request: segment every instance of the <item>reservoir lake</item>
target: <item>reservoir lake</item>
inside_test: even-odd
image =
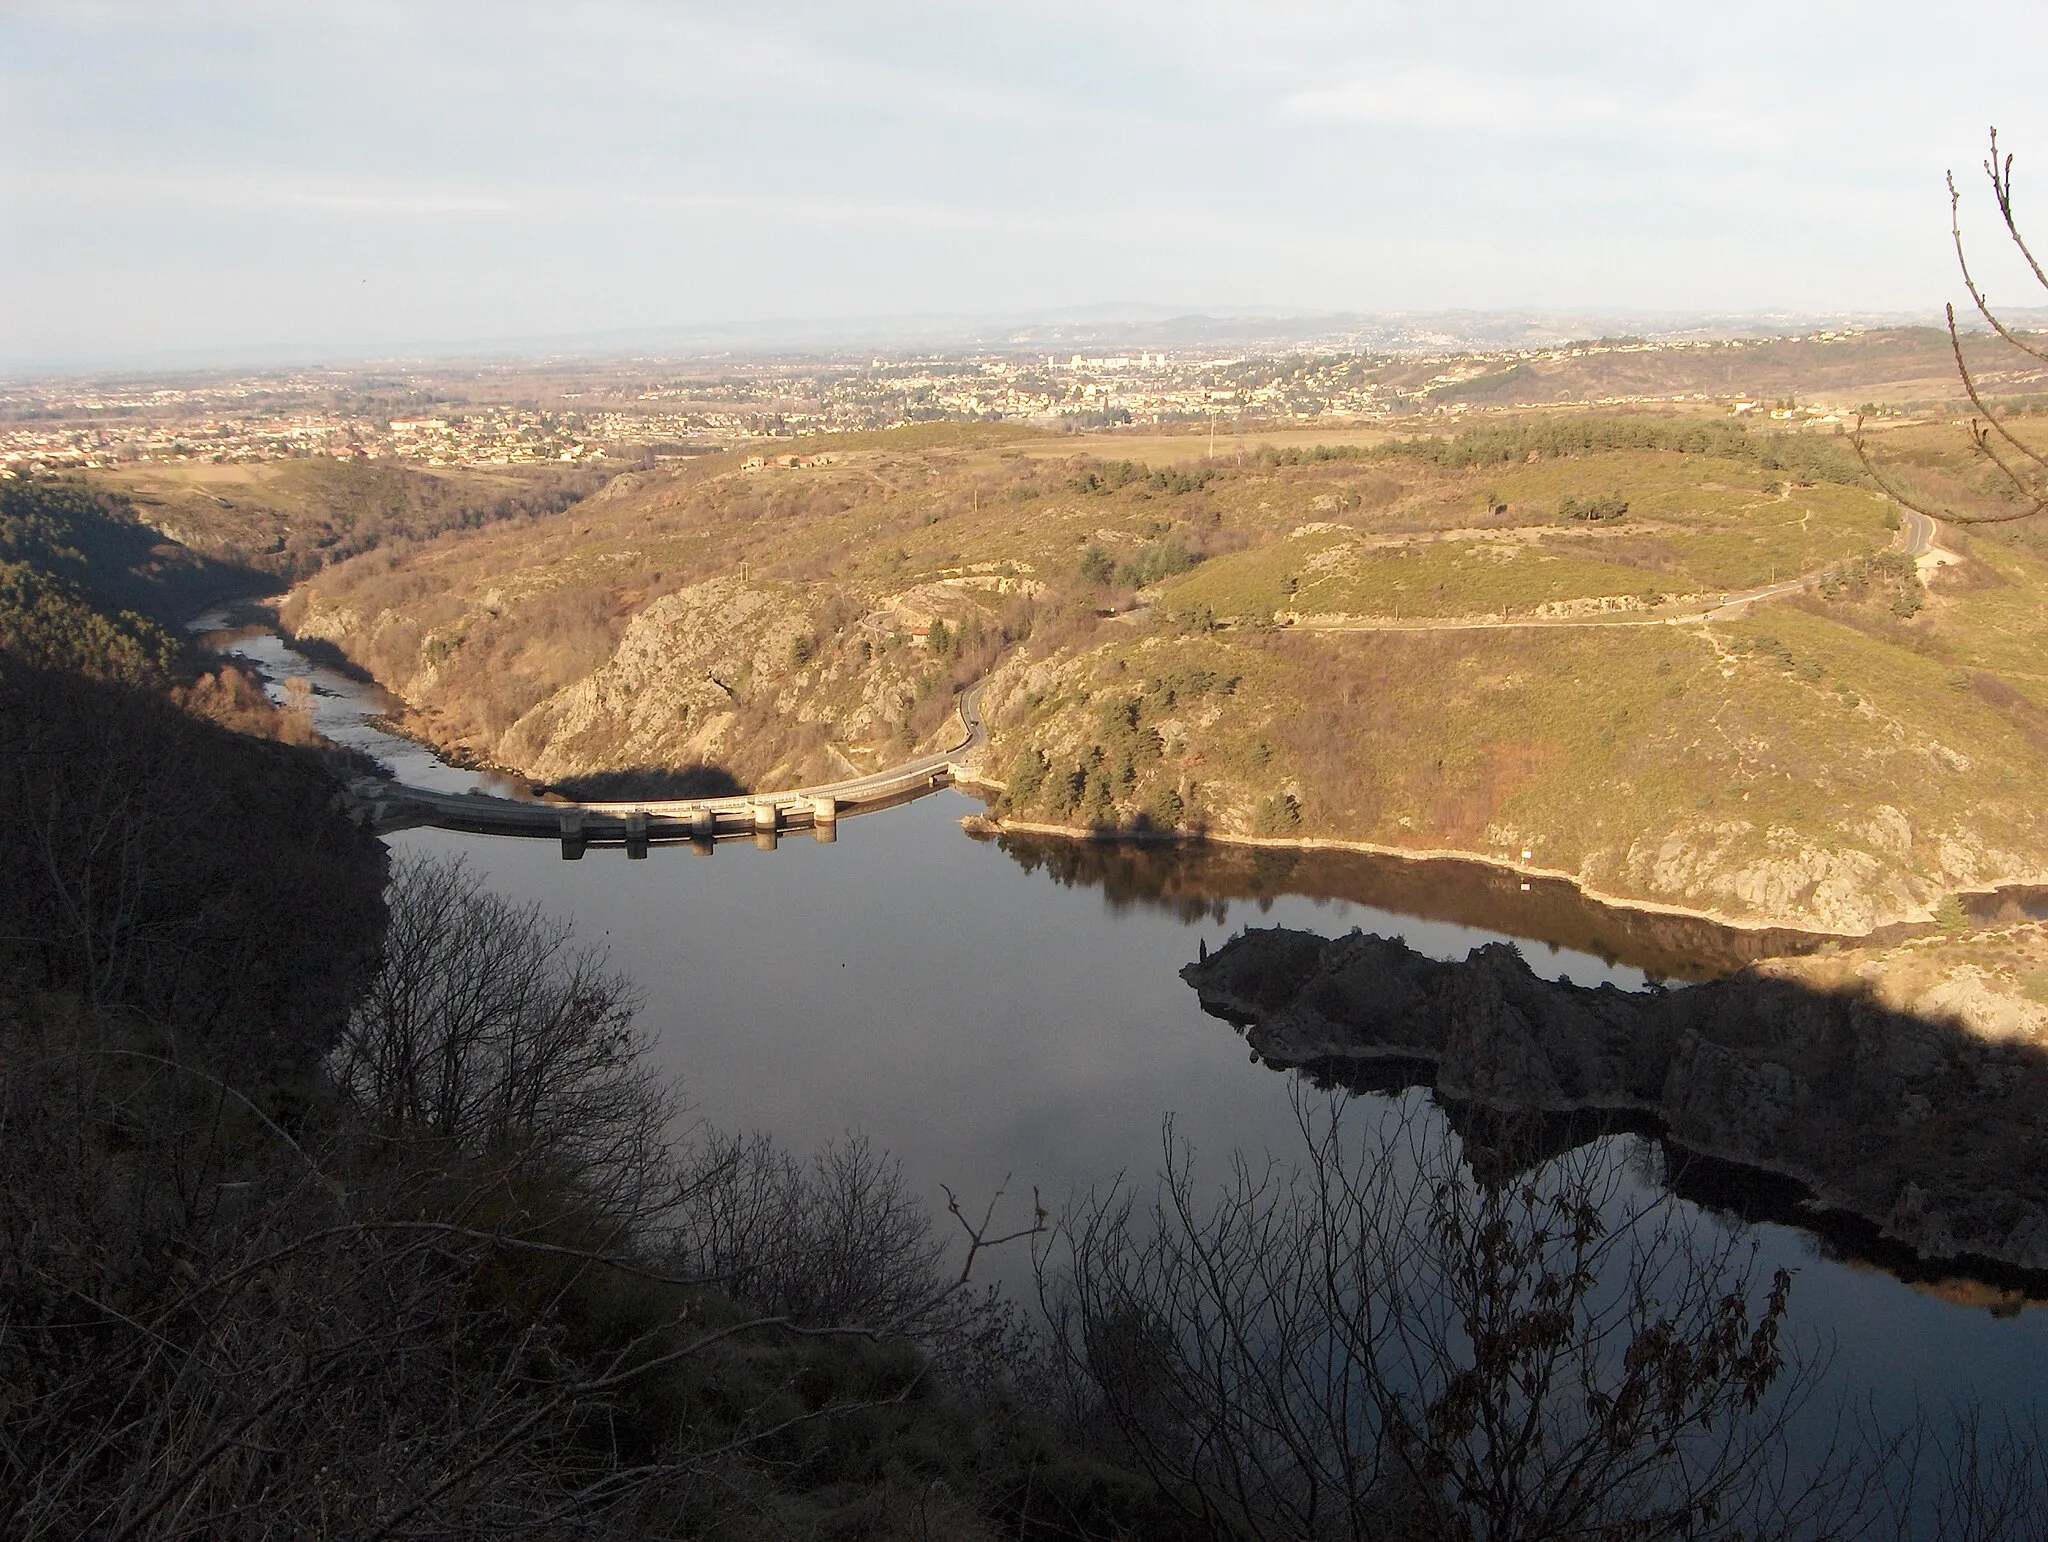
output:
[[[1254,1062],[1232,1027],[1202,1012],[1179,967],[1246,926],[1288,926],[1332,936],[1361,927],[1447,959],[1505,937],[1543,974],[1638,989],[1652,978],[1687,979],[1734,967],[1758,940],[1689,922],[1602,910],[1568,889],[1469,864],[1425,864],[1215,848],[1143,848],[971,836],[960,825],[980,800],[947,790],[880,812],[842,819],[835,843],[786,834],[773,852],[724,841],[709,855],[658,844],[643,862],[602,847],[565,863],[557,843],[414,829],[386,837],[393,852],[461,859],[494,890],[567,920],[643,993],[640,1021],[662,1069],[680,1079],[694,1116],[725,1130],[766,1132],[797,1153],[854,1132],[901,1160],[912,1190],[943,1216],[945,1184],[975,1209],[1000,1187],[1014,1223],[1028,1218],[1034,1188],[1056,1214],[1068,1193],[1125,1175],[1146,1188],[1161,1163],[1162,1122],[1212,1160],[1236,1148],[1291,1160],[1297,1140],[1290,1076]],[[1791,1315],[1799,1338],[1831,1346],[1833,1382],[1885,1409],[1977,1399],[1994,1408],[2033,1408],[2048,1382],[2048,1314],[2040,1281],[2022,1291],[1865,1256],[1797,1225],[1770,1220],[1749,1227],[1764,1266],[1796,1270]],[[290,678],[310,682],[313,720],[326,736],[374,755],[405,782],[449,790],[502,785],[378,726],[393,704],[375,688],[308,661],[267,630],[243,628],[213,642],[258,668],[280,702]],[[1012,1285],[1028,1284],[1028,1262],[1014,1252],[994,1273]],[[212,612],[193,627],[212,632],[229,619]]]

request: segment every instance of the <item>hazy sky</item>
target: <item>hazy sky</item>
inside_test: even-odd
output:
[[[2048,3],[1632,3],[1214,4],[1191,0],[832,3],[211,3],[0,0],[0,361],[48,363],[301,343],[366,347],[766,318],[1038,310],[1116,300],[1201,307],[1922,310],[1953,295],[1942,172],[1974,172],[1992,121],[2042,189],[2039,226],[2048,241]],[[2004,295],[2034,300],[1998,269]]]

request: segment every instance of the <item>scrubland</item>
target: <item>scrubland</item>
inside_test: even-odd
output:
[[[301,636],[329,641],[403,697],[428,736],[546,781],[698,769],[764,789],[843,777],[948,739],[953,691],[984,674],[998,817],[1098,830],[1330,841],[1521,859],[1615,897],[1847,933],[1929,915],[1948,892],[2042,878],[2048,540],[2028,523],[1946,531],[1934,559],[1910,560],[1895,515],[1839,436],[1779,433],[1707,416],[1550,414],[1445,435],[1227,448],[1189,437],[1175,462],[1117,455],[1120,445],[967,424],[802,442],[804,464],[752,468],[727,455],[622,476],[572,508],[391,545],[330,566],[294,591],[283,617]],[[1877,438],[1876,454],[1917,488],[1977,507],[1994,499],[1957,428],[1906,424]],[[1799,594],[1702,614],[1729,595],[1807,574],[1821,580]]]

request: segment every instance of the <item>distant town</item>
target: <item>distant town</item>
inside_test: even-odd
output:
[[[1547,405],[1688,405],[1830,425],[1843,420],[1840,407],[1764,399],[1740,389],[1621,389],[1632,364],[1656,363],[1681,385],[1698,381],[1701,359],[1794,345],[1852,342],[1862,334],[1852,328],[1793,339],[1612,339],[1488,352],[1401,354],[1311,350],[1255,355],[1154,351],[709,364],[648,361],[336,368],[169,380],[51,380],[0,385],[0,475],[30,475],[139,463],[246,462],[323,456],[470,468],[690,455],[757,441],[949,421],[998,421],[1080,430],[1304,424],[1455,414],[1526,403],[1516,386],[1579,360],[1612,387],[1565,394]]]

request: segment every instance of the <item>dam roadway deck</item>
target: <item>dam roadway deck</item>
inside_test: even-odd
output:
[[[864,776],[799,789],[718,797],[577,802],[524,800],[473,791],[450,793],[365,777],[350,786],[378,833],[427,826],[475,833],[561,839],[564,858],[577,858],[588,845],[623,845],[631,856],[644,855],[649,843],[690,840],[699,843],[753,835],[770,843],[781,830],[809,828],[829,840],[839,818],[890,806],[947,784],[987,740],[978,709],[980,682],[962,692],[956,705],[962,735],[955,745]]]

